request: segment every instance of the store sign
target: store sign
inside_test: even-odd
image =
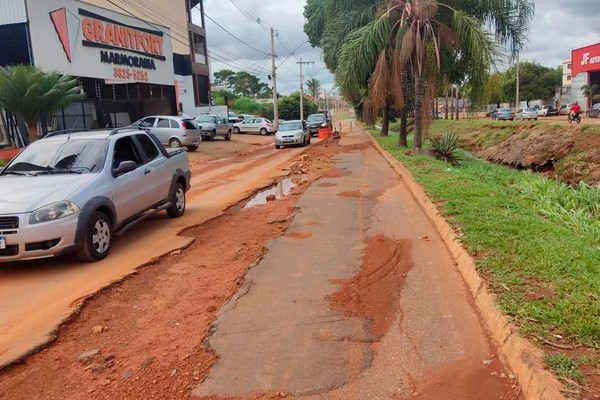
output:
[[[108,81],[129,82],[148,82],[172,86],[174,77],[172,55],[172,45],[170,36],[154,25],[132,17],[89,5],[83,8],[83,3],[73,0],[27,0],[30,13],[30,21],[41,20],[44,13],[51,24],[30,24],[35,64],[44,69],[58,70],[71,75],[104,79]],[[65,57],[57,57],[58,45]],[[48,27],[52,29],[53,33],[47,32]],[[53,42],[52,37],[58,39]]]
[[[578,74],[582,72],[589,72],[600,71],[600,43],[595,45],[589,46],[582,48],[573,50],[572,53],[571,66],[572,64],[572,76],[574,77]]]

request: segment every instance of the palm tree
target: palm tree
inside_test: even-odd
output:
[[[31,143],[38,139],[38,131],[37,127],[42,118],[66,105],[80,101],[82,97],[77,80],[57,72],[44,72],[33,66],[19,65],[0,68],[0,107],[14,114],[27,125],[29,141]]]
[[[594,100],[596,100],[600,98],[600,93],[598,93],[600,90],[600,85],[596,84],[594,84],[590,86],[584,84],[581,88],[582,93],[586,98],[590,99],[590,105],[594,105]]]
[[[313,101],[317,101],[321,87],[321,84],[319,80],[315,78],[311,78],[306,81],[306,83],[307,87],[313,99]]]

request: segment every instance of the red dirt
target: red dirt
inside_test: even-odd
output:
[[[410,241],[395,241],[382,235],[368,239],[367,246],[363,258],[361,271],[354,277],[344,282],[342,286],[329,300],[332,308],[341,312],[345,315],[354,317],[359,316],[368,318],[373,324],[373,334],[377,337],[383,336],[389,329],[398,311],[401,290],[405,283],[406,275],[412,267],[410,253]]]
[[[312,235],[312,233],[310,232],[289,232],[291,233],[287,233],[287,237],[298,240],[301,240],[310,238]]]
[[[352,198],[358,198],[362,197],[360,191],[356,190],[355,191],[343,192],[339,193],[338,195],[339,197]]]

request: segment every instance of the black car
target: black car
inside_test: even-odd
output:
[[[586,111],[586,115],[589,117],[598,118],[600,118],[600,103],[595,103],[591,108]]]
[[[319,128],[331,128],[332,124],[331,120],[326,112],[322,112],[320,113],[312,114],[307,117],[306,122],[310,135],[317,135]]]

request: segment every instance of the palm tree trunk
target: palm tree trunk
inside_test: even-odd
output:
[[[388,136],[389,134],[390,109],[390,104],[386,99],[386,102],[382,110],[382,125],[380,133],[380,136]]]
[[[460,108],[459,97],[459,90],[457,86],[456,91],[456,119],[458,122],[459,118],[459,112]]]
[[[407,130],[408,108],[408,75],[406,71],[402,68],[401,75],[401,80],[403,103],[404,105],[401,111],[400,122],[399,140],[398,145],[401,147],[408,147],[407,137],[408,133]]]
[[[36,122],[27,122],[27,128],[28,132],[29,144],[30,144],[38,140],[38,123]]]
[[[423,112],[424,89],[423,78],[417,74],[415,74],[415,109],[414,122],[415,128],[413,148],[416,149],[422,149],[423,124]]]
[[[446,91],[445,96],[445,119],[448,120],[449,118],[449,106],[448,95]]]

